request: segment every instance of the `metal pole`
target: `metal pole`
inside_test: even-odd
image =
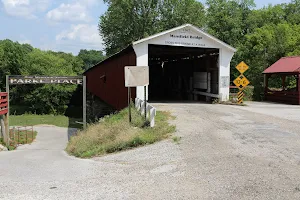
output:
[[[131,89],[132,88],[128,87],[128,101],[129,115],[129,122],[131,123],[132,120],[131,115]]]
[[[83,129],[85,130],[87,126],[87,118],[86,103],[87,105],[86,98],[86,76],[83,76]]]
[[[145,106],[144,107],[145,121],[146,123],[147,117],[147,103],[146,94],[146,90],[147,86],[144,86],[144,101],[145,105],[144,103]]]

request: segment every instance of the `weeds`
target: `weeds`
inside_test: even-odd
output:
[[[181,137],[176,136],[172,138],[174,143],[179,144],[180,144]]]
[[[97,124],[90,125],[86,131],[80,131],[77,135],[72,137],[66,149],[69,154],[77,157],[86,158],[112,153],[129,149],[144,145],[151,144],[169,137],[175,130],[175,126],[169,125],[168,121],[172,118],[169,112],[157,112],[156,121],[156,126],[153,128],[145,127],[143,118],[136,109],[132,109],[132,123],[129,125],[128,118],[128,109],[124,109],[118,113],[102,118]]]

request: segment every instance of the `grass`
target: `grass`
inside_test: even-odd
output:
[[[50,125],[54,125],[60,127],[78,128],[82,128],[81,124],[76,123],[76,121],[83,121],[80,119],[70,118],[65,116],[59,115],[56,116],[52,115],[42,115],[28,114],[24,114],[22,115],[10,115],[9,120],[10,126],[31,126],[45,124]]]
[[[144,125],[143,118],[136,109],[132,109],[132,124],[129,124],[128,119],[128,109],[124,109],[118,113],[105,117],[97,124],[90,125],[86,131],[80,131],[77,135],[72,137],[66,149],[67,152],[71,155],[82,158],[88,158],[121,151],[144,145],[151,144],[169,137],[175,130],[175,126],[170,125],[168,122],[172,117],[169,112],[158,112],[155,121],[156,124],[154,128],[146,127]]]
[[[181,137],[175,136],[172,138],[174,143],[179,144],[180,144]]]
[[[11,142],[10,140],[10,145],[8,147],[9,150],[14,150],[20,144],[22,145],[27,144],[31,144],[35,139],[37,135],[37,132],[35,131],[32,132],[31,130],[26,131],[22,130],[18,131],[15,128],[15,131],[11,131],[10,136]]]

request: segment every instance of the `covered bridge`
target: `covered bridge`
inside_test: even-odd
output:
[[[264,92],[265,100],[290,104],[300,105],[300,83],[299,79],[300,75],[300,56],[295,56],[293,57],[284,57],[279,60],[271,66],[264,71],[265,83],[265,87]],[[274,89],[269,87],[270,78],[273,78],[276,77],[281,79],[281,88]],[[287,80],[295,82],[295,87],[287,87]]]
[[[87,79],[87,87],[88,91],[117,110],[127,107],[128,93],[125,87],[124,70],[124,66],[149,66],[150,82],[146,92],[148,100],[153,101],[181,101],[192,100],[197,101],[212,98],[218,98],[224,101],[229,100],[230,63],[236,49],[223,42],[192,25],[186,24],[149,37],[135,42],[125,49],[101,62],[85,72]],[[132,98],[144,98],[144,87],[132,88]]]

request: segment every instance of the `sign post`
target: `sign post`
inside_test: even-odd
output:
[[[235,79],[233,83],[237,86],[239,90],[238,97],[238,104],[242,104],[243,102],[244,94],[243,90],[250,84],[250,81],[242,74],[245,72],[249,69],[249,66],[244,62],[242,62],[236,66],[236,68],[241,74]]]
[[[131,124],[132,119],[131,114],[131,87],[128,87],[128,100],[129,114],[129,121]]]
[[[131,87],[144,86],[144,98],[145,120],[146,122],[147,112],[147,108],[146,89],[148,84],[149,86],[149,67],[147,66],[127,66],[124,68],[125,72],[125,87],[128,87],[128,97],[129,117],[129,122],[131,122],[131,105],[130,107],[131,99]]]

